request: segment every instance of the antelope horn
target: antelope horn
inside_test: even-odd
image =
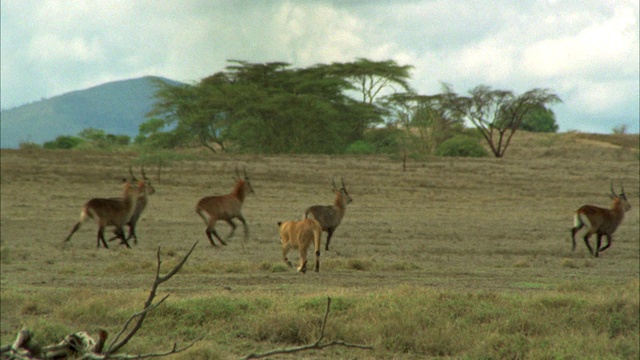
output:
[[[617,196],[617,195],[614,190],[613,186],[613,182],[611,179],[610,183],[610,187],[611,193],[613,196]]]
[[[625,193],[624,188],[621,182],[621,195],[624,195]]]
[[[343,178],[341,177],[342,188],[345,189],[346,189]]]
[[[243,166],[243,170],[245,179],[248,179],[248,176],[246,170],[246,166]]]
[[[336,190],[337,192],[336,183],[335,185],[335,180],[332,176],[332,185],[334,193]]]
[[[134,175],[132,171],[132,167],[130,164],[129,171],[130,175],[132,180],[135,181],[137,181],[137,179]]]
[[[141,166],[141,173],[144,179],[146,180],[148,179],[144,171],[144,166]]]

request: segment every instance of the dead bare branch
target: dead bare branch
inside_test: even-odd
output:
[[[178,272],[184,264],[195,248],[198,242],[197,240],[188,252],[180,262],[168,273],[164,276],[160,276],[160,268],[161,264],[160,253],[160,247],[157,251],[157,263],[156,278],[152,286],[148,297],[145,303],[142,311],[137,314],[134,314],[127,322],[121,331],[109,345],[104,353],[107,356],[115,352],[128,343],[128,342],[136,333],[141,327],[147,314],[152,306],[155,308],[166,299],[168,295],[163,298],[159,303],[154,306],[152,303],[155,297],[158,286],[162,283],[168,280]],[[128,326],[133,317],[139,317],[136,323],[129,333],[121,341],[116,342]]]
[[[22,360],[53,359],[65,359],[70,357],[88,360],[127,359],[140,359],[162,357],[182,352],[192,347],[200,338],[196,339],[186,346],[179,347],[175,343],[171,350],[163,352],[133,355],[125,354],[112,354],[125,345],[136,333],[140,329],[147,314],[163,303],[169,295],[164,296],[159,302],[153,303],[159,285],[168,280],[180,270],[197,245],[197,240],[181,261],[166,275],[160,276],[161,261],[159,247],[157,253],[157,267],[155,280],[142,310],[132,315],[128,318],[120,331],[111,342],[104,352],[102,351],[108,335],[106,331],[100,329],[98,340],[94,340],[88,333],[82,331],[67,335],[62,342],[41,349],[35,344],[30,344],[31,332],[25,329],[19,332],[16,339],[12,345],[2,346],[0,355],[3,359]],[[137,318],[136,323],[128,333],[124,335],[132,322]],[[123,340],[118,340],[123,336]]]
[[[336,346],[341,346],[355,348],[372,350],[374,346],[367,345],[353,344],[342,341],[334,341],[322,344],[320,343],[324,337],[325,329],[330,310],[331,298],[328,297],[327,305],[320,331],[320,334],[318,338],[314,343],[297,347],[282,349],[277,349],[262,353],[257,354],[253,353],[246,356],[242,360],[263,358],[279,354],[288,354],[311,350],[321,350],[327,347]]]
[[[135,318],[140,317],[153,310],[159,306],[162,303],[169,297],[169,293],[157,303],[151,305],[147,307],[141,311],[133,314],[128,318],[120,331],[112,341],[112,344],[117,342],[116,341],[122,336],[129,325]]]
[[[144,354],[134,355],[123,354],[109,355],[107,359],[119,360],[140,359],[160,357],[164,357],[170,355],[179,353],[184,351],[190,348],[197,342],[201,340],[201,338],[199,338],[192,341],[192,342],[185,346],[178,348],[175,342],[171,350],[165,352]],[[92,354],[89,353],[84,355],[80,360],[106,360],[108,356],[104,355]]]

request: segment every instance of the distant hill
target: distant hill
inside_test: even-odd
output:
[[[169,79],[147,76],[141,78],[110,82],[83,90],[75,91],[10,109],[1,111],[0,130],[0,148],[17,148],[21,142],[27,141],[40,144],[52,140],[61,135],[76,135],[85,128],[92,128],[101,129],[108,133],[119,135],[127,135],[133,138],[138,134],[138,126],[145,121],[145,114],[151,110],[154,101],[153,96],[156,90],[153,79],[159,79],[171,84],[180,84]]]

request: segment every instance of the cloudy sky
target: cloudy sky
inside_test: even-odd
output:
[[[373,60],[395,60],[398,64],[414,66],[410,85],[420,94],[434,94],[440,91],[442,82],[451,84],[456,92],[463,93],[480,84],[520,93],[533,88],[551,88],[564,102],[553,107],[561,131],[576,130],[590,132],[610,133],[615,126],[627,125],[630,132],[637,133],[640,119],[639,9],[638,0],[397,0],[393,1],[335,0],[262,1],[258,0],[93,0],[1,0],[1,107],[5,109],[110,81],[152,75],[193,83],[224,68],[230,58],[255,62],[285,61],[298,68],[320,63],[346,62],[361,58]]]

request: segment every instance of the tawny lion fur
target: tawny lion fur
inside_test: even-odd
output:
[[[300,221],[294,221],[278,222],[279,230],[282,243],[282,250],[283,260],[291,267],[293,267],[292,263],[288,260],[287,255],[290,249],[299,249],[300,255],[300,266],[296,269],[300,272],[305,273],[307,269],[307,254],[309,246],[313,243],[315,250],[315,271],[319,272],[319,267],[320,247],[322,227],[315,219],[308,218]]]

